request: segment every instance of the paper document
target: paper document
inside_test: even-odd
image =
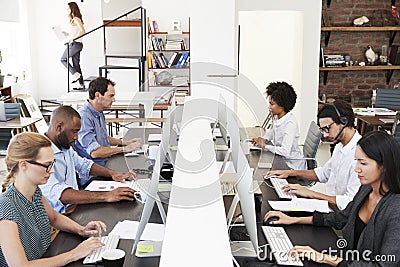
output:
[[[396,111],[391,110],[386,108],[353,108],[353,112],[358,115],[367,116],[376,116],[374,115],[389,116],[396,115]]]
[[[136,221],[125,220],[117,223],[113,229],[108,235],[119,235],[121,239],[130,239],[134,240],[136,236],[137,230],[140,222]],[[165,226],[164,224],[147,223],[144,231],[141,237],[141,240],[158,241],[163,241],[164,238]]]
[[[122,182],[112,181],[107,181],[93,180],[85,189],[85,190],[90,191],[100,191],[104,192],[111,191],[117,188],[122,187],[133,187],[132,184],[135,181],[126,181]]]
[[[154,141],[161,141],[162,137],[162,134],[149,134],[148,140],[149,142]]]
[[[387,124],[393,124],[394,123],[394,119],[390,119],[380,118],[379,120],[384,123]]]
[[[285,211],[299,211],[312,212],[316,211],[328,213],[332,211],[331,210],[328,205],[328,201],[324,200],[311,199],[299,198],[295,198],[297,199],[293,199],[290,201],[268,201],[272,208],[276,210]]]
[[[60,41],[64,43],[68,42],[67,41],[67,36],[65,36],[62,29],[60,25],[58,25],[53,27],[52,28],[52,29],[54,33],[58,39]]]

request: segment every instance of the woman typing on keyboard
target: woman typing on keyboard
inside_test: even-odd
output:
[[[86,237],[96,234],[100,236],[105,228],[105,224],[99,221],[89,222],[86,226],[82,226],[65,216],[54,211],[43,196],[38,186],[47,182],[51,173],[53,172],[54,156],[50,141],[45,136],[35,133],[26,132],[15,136],[10,142],[5,160],[9,172],[3,183],[3,189],[7,190],[0,195],[0,267],[11,266],[62,266],[87,256],[93,249],[103,246],[99,239],[92,237],[84,241],[71,251],[49,258],[41,258],[50,245],[50,225],[60,230],[77,234]]]
[[[356,166],[355,170],[362,185],[352,201],[344,210],[327,214],[316,212],[311,217],[291,217],[276,211],[270,211],[264,216],[265,221],[274,216],[279,219],[269,224],[313,224],[319,226],[327,226],[342,230],[344,240],[340,239],[337,241],[343,241],[348,246],[343,246],[338,242],[338,247],[343,250],[340,254],[343,258],[320,253],[308,246],[296,246],[290,251],[291,255],[298,255],[320,263],[324,263],[334,266],[399,266],[400,260],[400,181],[400,165],[397,161],[400,157],[400,148],[393,137],[383,131],[375,131],[365,135],[359,140],[355,153]]]

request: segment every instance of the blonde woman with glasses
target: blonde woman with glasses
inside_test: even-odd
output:
[[[103,246],[98,238],[91,237],[84,241],[72,250],[56,256],[42,259],[43,255],[51,244],[50,237],[50,226],[63,231],[74,233],[87,237],[96,234],[100,236],[106,227],[104,223],[99,221],[89,222],[86,226],[82,226],[67,217],[56,212],[43,197],[38,185],[45,184],[53,171],[54,155],[49,139],[39,134],[26,132],[16,135],[10,142],[5,160],[7,166],[8,174],[3,184],[3,190],[7,189],[0,196],[0,266],[62,266],[87,256],[93,249]]]

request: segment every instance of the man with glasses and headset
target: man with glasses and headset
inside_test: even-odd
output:
[[[80,157],[73,149],[71,145],[77,140],[79,131],[81,127],[81,119],[79,113],[70,106],[61,106],[53,111],[50,122],[49,128],[46,135],[52,143],[52,148],[54,152],[55,161],[48,166],[34,161],[27,162],[44,167],[49,172],[54,164],[54,173],[52,173],[47,183],[39,186],[50,205],[58,212],[62,213],[69,212],[67,209],[71,204],[82,204],[102,202],[115,202],[123,200],[133,201],[135,191],[128,187],[120,187],[108,192],[92,192],[79,190],[76,175],[79,174],[79,179],[83,179],[87,180],[91,176],[97,176],[110,177],[116,181],[120,181],[130,178],[135,178],[135,173],[131,172],[123,173],[105,168],[93,162],[92,160]]]
[[[284,187],[285,192],[308,198],[327,200],[332,209],[336,209],[343,210],[352,199],[359,189],[360,183],[357,174],[354,170],[355,164],[354,156],[357,143],[361,136],[356,130],[354,126],[354,121],[355,117],[351,105],[344,101],[338,100],[331,104],[326,104],[318,111],[318,123],[325,139],[326,140],[337,144],[333,152],[330,160],[322,167],[318,167],[312,170],[276,170],[268,172],[268,176],[275,176],[278,178],[286,178],[289,176],[294,176],[298,178],[326,183],[326,194],[320,193],[309,189],[298,184],[289,184]]]

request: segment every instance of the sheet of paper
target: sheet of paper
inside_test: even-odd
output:
[[[303,198],[296,198],[298,199],[293,199],[290,201],[268,201],[272,208],[276,210],[285,211],[302,211],[311,212],[316,211],[323,212],[327,213],[331,211],[326,200],[307,199]]]
[[[132,183],[135,181],[127,181],[121,182],[111,181],[107,181],[93,180],[85,189],[85,190],[90,191],[100,191],[105,192],[114,190],[115,188],[122,187],[130,187],[132,188],[133,187]]]
[[[393,123],[394,123],[394,119],[390,119],[380,118],[379,120],[386,124]]]
[[[148,141],[161,141],[162,137],[162,134],[149,134]]]
[[[54,33],[58,39],[60,41],[64,43],[66,43],[67,39],[63,32],[63,31],[60,25],[59,25],[52,27],[52,29]]]
[[[133,240],[136,236],[137,230],[140,222],[136,221],[125,220],[117,223],[113,229],[108,235],[119,235],[121,239],[131,239]],[[164,224],[147,223],[144,231],[141,237],[141,240],[158,241],[163,241],[164,238],[165,226]]]

